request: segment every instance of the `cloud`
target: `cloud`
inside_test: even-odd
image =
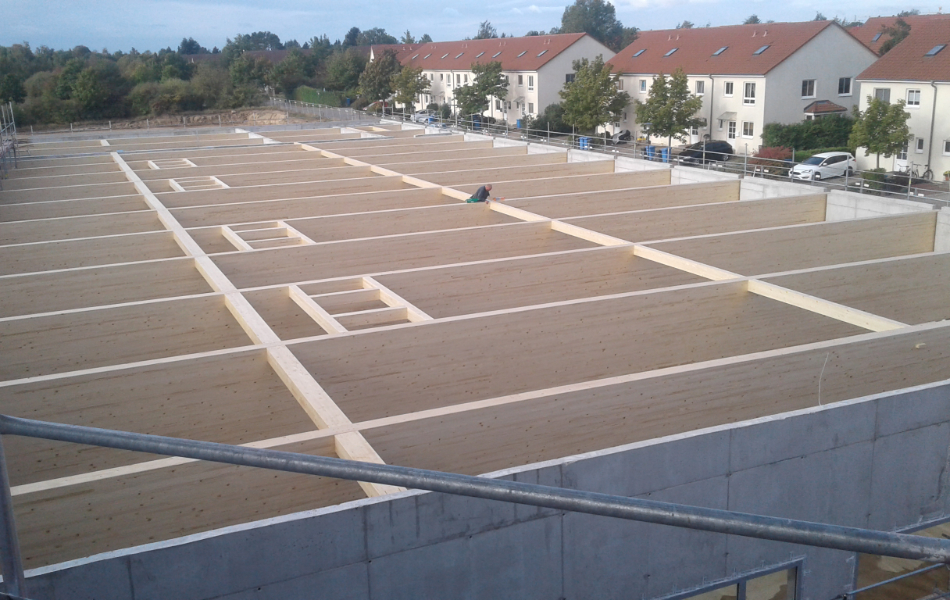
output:
[[[443,9],[442,13],[449,16],[458,17],[456,16],[461,16],[461,13],[456,9],[449,7],[447,7]]]
[[[528,12],[540,14],[546,12],[561,12],[564,8],[561,6],[540,6],[532,4],[527,8]]]

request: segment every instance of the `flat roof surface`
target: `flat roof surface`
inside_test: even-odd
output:
[[[673,185],[669,168],[627,171],[605,156],[532,148],[389,126],[279,131],[260,134],[193,132],[89,140],[33,138],[0,192],[0,375],[5,413],[44,420],[476,474],[945,379],[950,365],[950,255],[934,252],[936,212],[828,222],[823,190],[803,185],[782,197],[741,201],[739,180]],[[393,488],[9,437],[5,442],[27,568],[391,492]],[[503,202],[468,204],[463,201],[485,182]]]

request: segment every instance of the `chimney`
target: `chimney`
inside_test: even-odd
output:
[[[752,37],[756,37],[757,33],[756,29],[755,31],[754,29],[752,36]]]
[[[766,30],[764,30],[763,37],[766,37],[768,35],[768,31]]]
[[[680,38],[679,34],[676,35],[676,40],[679,40]]]

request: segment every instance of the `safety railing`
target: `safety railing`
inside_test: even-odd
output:
[[[12,102],[5,104],[0,104],[0,190],[2,190],[2,181],[5,177],[11,162],[15,169],[18,165],[18,144],[15,119]]]
[[[368,121],[372,119],[367,113],[347,107],[331,107],[326,105],[314,104],[300,101],[271,97],[269,101],[269,105],[285,111],[306,116],[310,116],[319,121],[334,121],[338,122],[361,121]]]
[[[395,486],[673,526],[798,544],[942,563],[950,563],[950,540],[884,532],[618,496],[511,481],[263,449],[39,421],[0,415],[0,564],[3,568],[5,589],[8,594],[26,595],[26,588],[2,439],[2,435],[14,435],[155,454]]]
[[[948,569],[948,564],[933,564],[872,584],[844,593],[835,600],[861,600],[863,594],[867,592],[888,586],[893,586],[927,573],[942,569],[944,570]],[[950,591],[944,590],[937,590],[927,596],[928,600],[934,600],[950,595]]]

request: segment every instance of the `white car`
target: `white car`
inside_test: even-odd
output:
[[[794,166],[789,173],[790,179],[809,180],[822,180],[834,177],[844,176],[846,172],[850,175],[856,169],[856,163],[854,157],[848,152],[827,152],[817,154]]]
[[[421,123],[430,123],[435,122],[436,118],[435,118],[434,114],[428,111],[419,111],[414,113],[411,117],[411,121]]]

